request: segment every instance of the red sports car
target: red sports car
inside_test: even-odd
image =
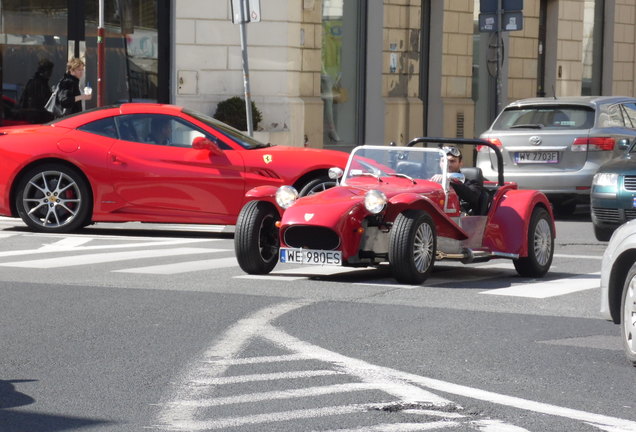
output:
[[[501,154],[493,144],[480,140],[465,140],[437,138],[417,138],[404,147],[386,146],[361,146],[352,151],[345,171],[334,169],[330,171],[336,179],[341,177],[340,185],[318,193],[299,198],[295,188],[264,186],[253,189],[246,194],[251,200],[243,208],[237,222],[234,239],[237,259],[243,271],[256,274],[269,273],[277,263],[310,264],[341,266],[376,266],[388,262],[396,279],[403,283],[420,284],[427,278],[436,260],[453,260],[469,263],[501,258],[511,259],[518,273],[527,277],[542,277],[550,268],[554,250],[555,227],[551,207],[545,195],[539,191],[518,189],[516,183],[504,182]],[[422,148],[413,146],[419,143],[483,145],[493,148],[498,157],[498,181],[485,181],[477,168],[464,169],[459,173],[448,173],[446,154],[458,149]],[[450,181],[465,182],[468,175],[476,178],[472,182],[481,183],[476,208],[466,209]]]
[[[95,109],[61,119],[48,124],[0,128],[0,215],[21,218],[33,230],[45,232],[69,232],[95,222],[118,222],[135,221],[161,223],[234,224],[240,210],[246,202],[245,192],[259,185],[279,186],[291,184],[304,194],[332,186],[336,183],[328,177],[328,169],[333,166],[345,167],[348,154],[340,151],[276,146],[261,143],[231,127],[205,115],[180,107],[169,105],[132,103]]]

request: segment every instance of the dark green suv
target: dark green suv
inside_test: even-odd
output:
[[[636,144],[632,144],[625,153],[603,164],[598,170],[593,179],[591,194],[591,216],[596,238],[601,241],[608,241],[616,228],[628,221],[636,218]]]

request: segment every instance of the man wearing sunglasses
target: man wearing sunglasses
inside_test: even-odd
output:
[[[479,180],[466,178],[463,183],[457,179],[451,178],[450,183],[462,202],[466,204],[467,213],[475,214],[479,214],[480,210],[480,202],[483,189],[483,178],[481,182]],[[456,147],[449,146],[442,149],[446,154],[448,163],[448,173],[461,173],[462,163],[462,155],[460,150]]]

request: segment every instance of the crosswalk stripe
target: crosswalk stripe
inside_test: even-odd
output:
[[[197,248],[184,248],[176,248],[134,251],[118,252],[102,253],[79,255],[75,255],[53,258],[1,263],[0,266],[44,269],[77,266],[82,265],[131,260],[142,258],[152,258],[198,254],[205,254],[223,251],[225,249]]]
[[[304,378],[310,378],[323,376],[336,375],[342,373],[334,370],[324,369],[326,370],[312,370],[283,372],[277,372],[262,374],[242,375],[192,380],[192,383],[199,385],[220,385],[241,383],[282,380]]]
[[[210,270],[237,266],[237,262],[235,257],[225,258],[211,259],[178,263],[131,268],[118,270],[114,270],[114,272],[125,273],[150,274],[159,274],[164,275],[184,273],[197,271]]]
[[[534,298],[539,299],[558,296],[600,287],[600,272],[582,275],[578,275],[563,279],[550,280],[516,285],[509,287],[479,292],[481,294],[497,295]]]
[[[274,412],[263,414],[248,415],[239,417],[229,417],[212,420],[176,420],[169,425],[178,430],[186,430],[192,432],[219,429],[226,429],[239,426],[288,421],[301,419],[340,415],[363,413],[373,409],[380,409],[391,404],[356,404],[341,406],[333,406],[278,412]]]
[[[323,431],[326,432],[413,432],[428,431],[446,428],[454,428],[461,425],[456,421],[446,421],[438,421],[426,423],[389,423],[350,429],[342,429]],[[508,431],[508,429],[500,429],[499,432]],[[484,432],[488,432],[484,429],[480,429]],[[494,429],[492,432],[496,432]]]
[[[371,383],[346,383],[321,386],[317,386],[283,390],[279,391],[270,391],[222,397],[204,399],[181,401],[175,401],[171,403],[183,406],[203,408],[233,404],[252,403],[265,401],[313,397],[334,394],[367,391],[379,388]]]

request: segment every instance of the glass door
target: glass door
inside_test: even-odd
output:
[[[5,125],[46,122],[51,119],[49,114],[43,107],[50,95],[50,87],[62,78],[67,61],[67,40],[68,0],[1,0],[0,5],[0,74],[2,78],[2,108],[0,112],[0,124]]]

